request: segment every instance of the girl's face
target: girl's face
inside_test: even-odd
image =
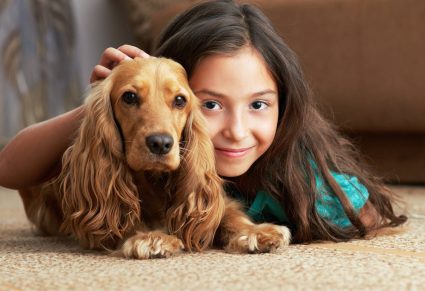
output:
[[[246,47],[232,55],[214,55],[206,57],[196,66],[190,79],[190,85],[195,94],[201,101],[203,113],[207,121],[210,137],[214,145],[217,171],[222,177],[236,177],[245,173],[251,166],[269,147],[272,143],[276,132],[278,120],[278,97],[277,86],[263,59],[256,50],[250,47]]]

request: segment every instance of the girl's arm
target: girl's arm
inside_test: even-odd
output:
[[[76,109],[43,122],[32,125],[20,131],[5,147],[0,153],[0,186],[14,189],[18,189],[34,185],[43,182],[57,170],[62,156],[64,152],[69,145],[75,133],[79,126],[85,108],[81,106]]]

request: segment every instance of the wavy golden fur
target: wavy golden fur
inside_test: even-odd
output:
[[[161,58],[137,59],[119,64],[107,79],[94,85],[86,99],[85,115],[76,138],[63,155],[61,172],[55,180],[44,185],[20,191],[29,218],[45,234],[73,234],[85,248],[118,249],[125,257],[146,258],[168,256],[184,248],[188,250],[202,250],[212,245],[214,240],[220,243],[229,251],[251,251],[265,252],[288,243],[290,235],[287,228],[265,224],[259,226],[252,224],[240,209],[239,204],[225,197],[221,180],[215,169],[214,152],[197,99],[189,87],[184,68],[172,60]]]

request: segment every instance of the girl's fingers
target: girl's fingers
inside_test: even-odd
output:
[[[151,56],[139,48],[131,45],[127,45],[127,44],[119,47],[118,50],[130,57],[133,58],[137,57],[148,58]]]
[[[130,60],[136,57],[148,58],[150,57],[147,53],[140,49],[134,46],[130,45],[121,45],[118,49],[111,47],[107,48],[103,53],[100,59],[99,64],[95,66],[92,72],[90,79],[90,83],[106,78],[110,74],[112,69],[119,63],[124,60]]]
[[[100,65],[96,65],[93,70],[90,79],[90,83],[92,83],[105,78],[111,73],[111,70],[105,67]]]
[[[101,57],[99,64],[100,65],[107,68],[112,69],[114,65],[115,65],[123,60],[127,59],[129,60],[132,58],[127,55],[119,50],[112,47],[108,47],[104,52]]]

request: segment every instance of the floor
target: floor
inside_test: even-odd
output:
[[[71,239],[35,236],[26,219],[19,196],[15,191],[0,188],[0,290],[38,290],[101,289],[116,290],[120,289],[139,290],[319,290],[425,290],[425,187],[393,187],[394,191],[401,193],[406,201],[405,211],[409,217],[409,221],[403,232],[395,235],[379,237],[372,240],[333,244],[292,245],[273,254],[249,255],[239,255],[229,254],[219,251],[210,251],[203,253],[186,253],[167,259],[140,261],[109,257],[96,252],[82,250]]]

